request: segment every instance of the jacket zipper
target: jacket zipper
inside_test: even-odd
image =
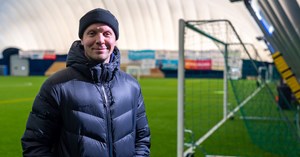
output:
[[[101,85],[101,87],[104,97],[105,101],[104,99],[104,106],[106,109],[107,121],[107,125],[108,133],[107,131],[108,141],[108,146],[109,156],[112,157],[113,157],[112,146],[113,148],[112,143],[113,143],[112,139],[111,120],[110,110],[108,104],[107,96],[103,85]]]

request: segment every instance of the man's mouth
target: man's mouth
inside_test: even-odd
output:
[[[108,49],[106,47],[102,47],[100,48],[94,48],[94,50],[99,50],[99,51]]]

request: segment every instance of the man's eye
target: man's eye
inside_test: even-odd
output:
[[[95,32],[93,31],[91,31],[87,33],[89,34],[87,35],[91,36],[95,35]]]
[[[111,36],[112,33],[110,32],[104,32],[104,36]]]

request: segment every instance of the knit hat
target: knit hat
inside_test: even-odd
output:
[[[118,21],[117,20],[113,14],[109,11],[104,9],[98,8],[97,8],[88,12],[83,16],[81,18],[79,22],[79,32],[78,34],[80,39],[82,39],[85,29],[90,25],[96,23],[102,23],[108,25],[114,32],[116,36],[116,40],[118,39],[119,35]]]

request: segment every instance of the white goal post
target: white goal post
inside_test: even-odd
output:
[[[141,66],[135,65],[129,65],[127,66],[126,67],[126,73],[130,74],[131,75],[137,79],[138,80],[140,80],[141,74]]]
[[[179,37],[178,66],[177,124],[177,157],[183,157],[191,155],[196,147],[197,147],[209,137],[240,109],[246,103],[237,104],[234,95],[228,93],[228,83],[234,81],[241,79],[242,58],[247,57],[251,58],[248,51],[238,35],[230,21],[221,19],[219,20],[209,20],[187,21],[179,19]],[[190,144],[185,137],[190,131],[195,137]],[[234,70],[238,70],[239,75],[235,76]],[[203,123],[207,126],[203,128],[198,127]],[[202,117],[209,118],[209,121],[202,119],[198,119]],[[193,76],[188,72],[194,72]],[[207,116],[202,113],[204,110]],[[208,117],[213,114],[215,117]],[[234,106],[230,103],[234,101]],[[211,75],[207,75],[210,71]],[[239,47],[236,46],[238,42]],[[189,145],[187,149],[184,148]],[[189,74],[189,76],[184,75]]]
[[[177,157],[182,157],[187,156],[192,153],[193,146],[186,151],[184,151],[184,145],[185,145],[184,141],[185,127],[184,120],[185,114],[184,116],[185,108],[184,110],[185,98],[184,99],[185,91],[185,58],[185,28],[187,27],[188,23],[185,21],[181,19],[179,22],[179,48],[178,69],[178,107],[177,111],[178,116],[177,123],[178,121],[177,128]],[[210,130],[205,136],[204,139],[202,137],[202,141],[206,139],[213,132],[221,125],[220,123],[224,123],[224,122],[227,118],[227,86],[227,63],[226,59],[225,58],[224,63],[225,63],[223,73],[223,88],[224,92],[223,99],[223,120]],[[224,59],[227,55],[227,45],[217,39],[213,40],[215,41],[225,45],[225,51],[223,51]],[[193,30],[205,36],[208,36],[208,38],[214,38],[204,33],[206,32],[198,32],[201,30]],[[191,29],[195,29],[193,28],[188,28]]]

